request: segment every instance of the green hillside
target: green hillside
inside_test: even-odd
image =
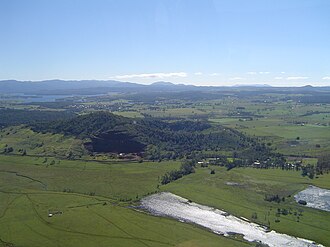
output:
[[[0,153],[11,154],[25,155],[52,156],[66,158],[70,158],[82,156],[86,151],[83,146],[82,140],[72,137],[62,135],[64,134],[42,133],[36,132],[24,126],[14,126],[12,127],[8,127],[0,130]]]
[[[142,156],[152,160],[163,159],[173,159],[187,157],[210,157],[220,155],[248,159],[264,159],[272,155],[268,148],[258,143],[254,139],[249,138],[238,132],[220,125],[214,126],[204,120],[179,120],[171,122],[160,121],[152,118],[138,119],[128,118],[112,114],[108,112],[96,112],[88,114],[76,116],[68,120],[54,121],[47,124],[33,124],[32,129],[37,132],[61,134],[85,140],[84,145],[89,152],[100,153],[137,153]]]

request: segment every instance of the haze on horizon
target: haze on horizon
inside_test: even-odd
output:
[[[32,80],[65,79],[84,80],[89,79],[126,81],[147,84],[157,81],[169,81],[175,83],[222,86],[252,84],[267,84],[275,86],[301,86],[305,85],[322,86],[330,86],[330,1],[326,0],[226,0],[141,0],[137,1],[129,0],[114,1],[100,0],[88,1],[60,0],[54,1],[32,0],[2,0],[0,4],[0,26],[1,32],[0,61],[0,79]]]

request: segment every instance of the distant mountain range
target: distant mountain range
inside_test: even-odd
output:
[[[32,81],[2,80],[4,81],[0,81],[0,93],[4,93],[11,94],[15,93],[30,94],[41,94],[45,95],[50,94],[68,95],[77,94],[85,95],[100,94],[114,92],[167,92],[190,91],[200,91],[229,90],[237,91],[238,90],[272,90],[276,91],[285,89],[286,90],[309,91],[322,90],[330,91],[330,87],[313,87],[309,85],[302,87],[294,87],[288,88],[272,87],[269,85],[264,84],[244,85],[236,85],[231,87],[199,86],[179,84],[174,84],[170,82],[159,81],[149,85],[137,84],[139,83],[124,82],[112,80],[103,81],[97,80],[56,80]]]
[[[175,84],[168,82],[156,82],[150,85],[145,85],[136,83],[115,81],[113,80],[104,81],[96,80],[56,80],[34,81],[24,81],[8,80],[0,81],[0,93],[13,93],[36,94],[95,94],[111,92],[128,92],[151,91],[163,91],[192,90],[198,88],[198,87],[191,85]]]
[[[272,87],[271,85],[265,84],[252,84],[246,85],[242,84],[238,84],[236,85],[231,86],[234,87]]]

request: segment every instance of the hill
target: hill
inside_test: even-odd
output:
[[[0,129],[0,153],[7,154],[26,156],[41,156],[63,158],[78,158],[84,155],[86,151],[83,146],[82,140],[73,137],[65,136],[61,134],[43,133],[39,133],[32,130],[24,126],[12,126],[6,128]]]
[[[266,158],[272,153],[264,146],[236,131],[218,126],[214,126],[206,121],[199,121],[181,120],[173,122],[167,122],[158,120],[151,118],[139,119],[135,119],[118,116],[107,112],[95,112],[89,114],[76,116],[70,119],[50,122],[46,125],[36,123],[31,125],[33,130],[37,132],[63,134],[67,136],[72,136],[85,141],[84,144],[85,148],[91,152],[98,153],[137,153],[142,156],[152,160],[163,159],[172,159],[195,156],[212,157],[225,154],[231,157],[244,157],[246,159]]]

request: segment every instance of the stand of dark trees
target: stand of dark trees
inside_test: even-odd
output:
[[[280,198],[279,195],[265,195],[265,196],[264,200],[270,202],[275,202],[280,203],[282,200],[284,203],[285,199],[284,197]]]
[[[330,154],[326,154],[318,158],[318,161],[316,166],[316,170],[317,174],[324,174],[322,173],[326,172],[328,173],[330,169]]]
[[[254,158],[255,156],[256,158],[256,153],[244,156],[238,155],[234,155],[235,158],[231,161],[228,160],[228,157],[224,156],[217,156],[209,161],[210,165],[223,166],[227,168],[227,170],[230,170],[237,167],[250,167],[262,169],[276,168],[280,168],[284,170],[290,170],[295,169],[296,166],[291,166],[291,164],[287,164],[285,159],[284,156],[278,153],[273,153],[269,152],[267,157],[261,154],[258,155],[259,158],[257,162]]]
[[[194,166],[195,167],[197,161],[195,160],[184,160],[181,165],[180,169],[178,170],[173,170],[164,174],[161,178],[161,184],[164,185],[183,177],[184,176],[195,172]]]

